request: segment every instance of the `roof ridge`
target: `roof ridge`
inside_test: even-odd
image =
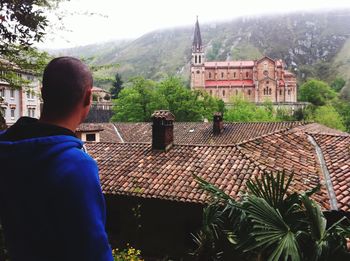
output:
[[[315,135],[331,136],[340,137],[350,137],[350,133],[344,132],[336,134],[338,133],[324,133],[310,132],[308,131],[304,133],[306,133],[306,134],[314,136]]]
[[[266,137],[270,135],[273,135],[278,133],[285,132],[298,127],[303,125],[304,124],[299,124],[301,125],[291,127],[287,127],[277,130],[267,133],[261,135],[245,140],[235,144],[238,146],[239,146],[246,143],[259,139]]]

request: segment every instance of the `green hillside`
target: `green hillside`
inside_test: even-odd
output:
[[[296,73],[300,82],[309,77],[316,77],[330,82],[338,73],[349,80],[350,38],[350,9],[325,13],[307,13],[241,18],[227,22],[214,24],[201,24],[202,37],[205,47],[207,60],[255,59],[264,55],[284,60],[290,70]],[[193,26],[156,31],[152,32],[132,41],[113,42],[72,49],[61,50],[60,53],[88,58],[91,65],[103,65],[107,64],[120,65],[102,69],[94,73],[96,79],[111,78],[117,72],[121,74],[124,81],[133,76],[142,75],[147,78],[157,80],[162,78],[166,75],[179,75],[188,80]]]

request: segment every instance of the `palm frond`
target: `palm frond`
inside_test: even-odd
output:
[[[274,208],[263,198],[259,198],[254,195],[248,197],[248,201],[246,203],[246,212],[253,225],[251,235],[256,239],[256,243],[246,251],[258,248],[267,249],[269,248],[274,249],[270,255],[268,260],[275,261],[282,259],[296,261],[300,260],[299,249],[297,239],[297,235],[292,232],[288,224],[286,224],[278,210]]]
[[[265,199],[269,204],[275,208],[277,208],[282,205],[283,201],[287,195],[287,191],[293,178],[293,173],[286,179],[285,171],[279,172],[275,175],[271,173],[265,172],[264,173],[262,178],[256,177],[255,180],[250,180],[247,182],[247,186],[250,193],[258,197]]]

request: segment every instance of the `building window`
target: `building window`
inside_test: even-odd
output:
[[[279,92],[282,97],[282,90],[279,91],[281,92]]]
[[[248,90],[248,95],[251,95],[251,90]]]
[[[289,96],[291,92],[289,91],[291,90],[288,90],[288,94]]]
[[[234,72],[234,78],[236,78],[236,72]]]
[[[12,88],[10,91],[10,98],[13,99],[14,99],[14,90]]]
[[[199,58],[199,63],[201,63],[201,56],[197,57]]]
[[[221,78],[224,78],[224,74],[225,73],[221,72]]]
[[[198,74],[200,74],[200,71],[198,70],[195,72]]]
[[[197,63],[197,55],[195,55],[195,63]]]
[[[270,87],[269,89],[269,95],[273,94],[272,93],[272,89]]]
[[[86,141],[96,141],[96,134],[86,134]]]
[[[250,77],[249,76],[249,73],[247,71],[246,73],[246,78]]]
[[[225,90],[223,90],[223,97],[225,97]]]
[[[11,108],[10,115],[12,120],[13,118],[14,120],[15,114],[15,109]]]
[[[212,75],[211,76],[211,72],[209,72],[209,79],[211,79]]]
[[[2,89],[0,89],[0,97],[4,97],[5,95],[5,91],[2,87]]]
[[[266,81],[266,84],[269,84],[269,81]]]

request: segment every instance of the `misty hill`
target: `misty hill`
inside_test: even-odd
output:
[[[350,89],[350,9],[325,13],[306,13],[253,17],[247,17],[221,23],[201,24],[202,39],[205,45],[207,61],[216,60],[256,59],[264,55],[284,60],[290,70],[296,73],[300,81],[310,77],[316,77],[330,82],[338,74],[345,78]],[[124,81],[133,76],[142,75],[147,78],[158,80],[167,75],[179,75],[188,79],[189,73],[189,63],[191,56],[191,48],[194,26],[155,31],[144,35],[138,39],[127,41],[113,42],[70,49],[60,50],[59,53],[88,58],[91,65],[119,64],[119,67],[114,66],[101,69],[95,73],[96,79],[103,85],[103,78],[111,78],[117,71],[121,74]]]

